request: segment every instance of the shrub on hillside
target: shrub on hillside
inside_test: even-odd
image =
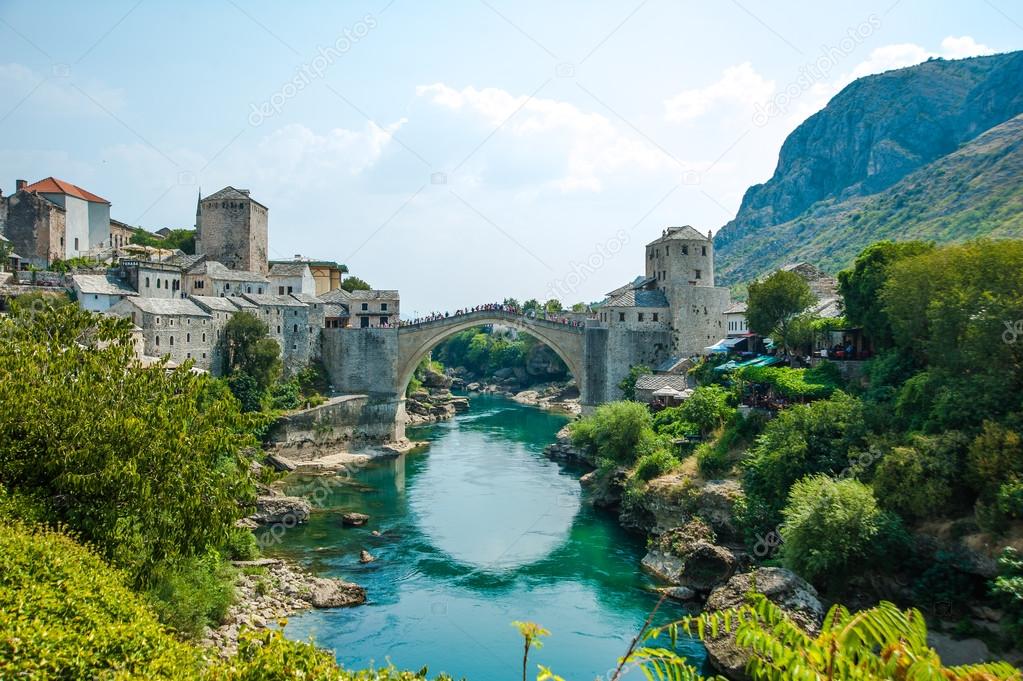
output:
[[[659,448],[651,452],[643,455],[638,459],[635,470],[635,474],[640,480],[648,481],[671,472],[678,462],[671,454],[670,452],[663,448]]]
[[[821,473],[836,474],[848,467],[850,450],[863,446],[865,432],[860,401],[839,391],[829,399],[785,409],[769,422],[744,461],[745,472],[745,486],[748,493],[762,499],[772,508],[779,509],[783,506],[791,486],[804,476]]]
[[[145,369],[135,366],[130,321],[94,315],[70,305],[36,312],[15,307],[13,318],[0,319],[0,335],[7,336],[0,349],[0,455],[0,483],[28,497],[50,500],[47,521],[62,522],[144,586],[152,569],[163,562],[202,554],[221,545],[253,493],[243,448],[255,442],[247,432],[251,424],[222,382],[183,368],[171,371],[160,365]]]
[[[714,385],[697,387],[689,398],[678,408],[681,420],[696,425],[702,434],[710,433],[719,427],[735,414],[735,408],[730,405],[730,393],[720,386]]]
[[[948,514],[956,510],[950,503],[958,489],[961,472],[962,449],[965,443],[959,434],[954,432],[940,437],[916,436],[908,446],[896,447],[886,454],[876,468],[872,484],[876,497],[883,507],[911,520],[922,519]]]
[[[31,528],[16,522],[0,524],[0,632],[0,668],[5,678],[68,679],[124,678],[177,679],[197,678],[201,661],[194,648],[179,642],[166,632],[141,598],[127,588],[125,574],[108,566],[92,551],[53,530]]]
[[[215,551],[204,556],[179,559],[173,563],[159,566],[151,576],[152,585],[148,592],[160,621],[168,625],[184,637],[198,639],[206,626],[215,627],[221,622],[234,599],[234,570],[225,564]]]
[[[650,413],[645,405],[628,401],[620,401],[602,405],[591,415],[571,424],[570,429],[573,444],[589,450],[599,458],[606,458],[622,465],[631,465],[640,454],[640,450],[650,446],[655,437]]]
[[[870,488],[854,479],[835,480],[823,475],[806,477],[792,486],[786,507],[781,511],[784,521],[780,531],[783,540],[781,557],[786,566],[810,580],[828,577],[833,579],[849,573],[869,560],[872,542],[878,534],[883,524],[883,513],[878,506]]]

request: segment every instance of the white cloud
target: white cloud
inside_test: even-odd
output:
[[[959,37],[949,36],[944,39],[941,44],[941,49],[942,56],[948,59],[957,59],[976,56],[988,55],[996,53],[994,49],[981,43],[977,43],[971,36],[963,36]]]
[[[487,127],[500,129],[500,134],[518,137],[518,145],[535,154],[537,163],[543,165],[563,165],[550,185],[562,191],[600,191],[603,187],[603,178],[611,174],[637,170],[650,172],[668,169],[679,171],[678,164],[649,142],[626,133],[601,114],[583,111],[568,102],[512,94],[499,88],[476,89],[470,86],[459,90],[442,83],[417,86],[417,96],[429,98],[430,103],[450,111],[471,113],[483,119]],[[563,153],[559,159],[548,158],[555,151]]]
[[[775,90],[775,83],[766,79],[754,70],[751,62],[744,62],[737,65],[727,68],[717,82],[703,88],[686,90],[665,101],[666,119],[670,122],[683,122],[692,120],[704,115],[718,104],[731,104],[748,109],[769,99]]]
[[[123,91],[92,79],[76,79],[73,69],[66,65],[54,65],[49,73],[39,72],[18,63],[0,64],[0,90],[9,95],[12,103],[26,98],[25,103],[33,105],[33,110],[64,115],[108,115],[104,110],[114,112],[124,108],[125,99]]]

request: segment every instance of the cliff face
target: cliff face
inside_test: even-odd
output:
[[[812,251],[803,258],[816,262],[848,263],[857,252],[841,245],[842,238],[830,238],[821,232],[849,229],[849,225],[809,219],[821,212],[852,201],[845,212],[849,212],[858,200],[890,190],[909,175],[952,154],[987,131],[1023,113],[1023,52],[952,61],[934,60],[919,65],[857,80],[834,97],[826,108],[806,120],[784,141],[774,175],[766,183],[748,188],[736,217],[722,228],[715,237],[719,279],[728,284],[743,281],[788,261],[787,249],[807,240],[833,244],[828,252]],[[931,194],[948,194],[954,186],[939,183]],[[862,233],[863,225],[853,227]]]

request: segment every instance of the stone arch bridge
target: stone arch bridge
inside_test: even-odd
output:
[[[617,384],[633,364],[654,364],[667,356],[671,338],[665,333],[621,333],[595,320],[588,320],[584,326],[560,323],[499,310],[480,310],[392,328],[354,328],[324,329],[323,359],[336,392],[367,394],[369,402],[363,416],[368,423],[394,422],[392,439],[404,439],[404,394],[416,368],[424,356],[439,343],[460,331],[487,324],[501,324],[533,336],[545,344],[563,360],[576,380],[584,410],[619,397]]]

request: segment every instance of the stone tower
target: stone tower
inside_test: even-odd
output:
[[[196,253],[207,256],[211,260],[217,261],[232,269],[257,272],[265,276],[268,272],[268,209],[250,197],[249,190],[228,187],[204,198],[200,196],[197,203],[196,228]]]
[[[655,287],[663,290],[668,300],[671,312],[674,353],[684,356],[700,353],[704,347],[711,345],[724,336],[723,322],[724,311],[731,302],[728,288],[714,286],[714,241],[709,233],[705,236],[690,226],[666,228],[661,237],[645,246],[646,277],[654,279]]]

